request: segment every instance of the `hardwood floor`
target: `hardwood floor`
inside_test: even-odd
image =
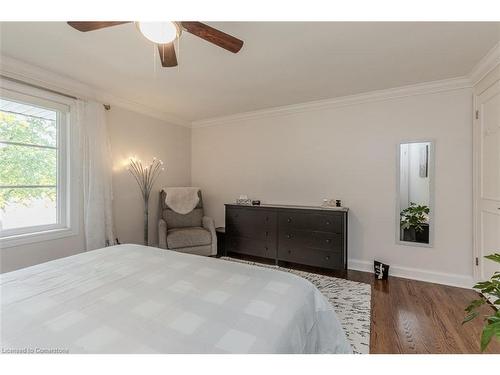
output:
[[[469,302],[478,297],[475,291],[465,289],[393,277],[386,281],[374,280],[373,275],[366,276],[352,275],[353,271],[349,271],[348,279],[360,281],[370,282],[372,286],[372,314],[370,348],[370,353],[479,353],[479,341],[482,329],[482,320],[478,319],[465,325],[461,325],[464,315],[464,308]],[[491,343],[487,353],[500,353],[500,343],[496,341]],[[490,306],[484,306],[482,312],[486,314],[494,309]]]
[[[389,280],[375,280],[373,274],[359,271],[335,271],[321,270],[310,267],[290,265],[295,268],[323,274],[371,284],[372,288],[372,301],[370,347],[370,353],[417,353],[421,354],[462,353],[480,353],[479,344],[482,328],[482,320],[479,318],[464,325],[461,324],[464,316],[464,307],[472,300],[478,297],[477,293],[472,290],[389,276]],[[493,338],[486,352],[500,354],[500,342]],[[488,315],[495,310],[490,306],[483,306],[481,312]]]

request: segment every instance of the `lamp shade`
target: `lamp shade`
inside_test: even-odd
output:
[[[169,43],[173,41],[178,37],[179,31],[177,25],[173,22],[137,22],[137,26],[139,30],[143,35],[147,39],[157,44],[165,44]]]

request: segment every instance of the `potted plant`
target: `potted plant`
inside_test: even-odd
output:
[[[465,309],[468,314],[462,323],[463,325],[479,316],[479,307],[488,302],[487,295],[493,297],[492,303],[496,311],[491,315],[483,317],[484,321],[484,325],[480,342],[480,347],[481,351],[484,351],[494,336],[500,341],[500,312],[497,307],[500,306],[500,271],[496,271],[491,277],[490,280],[477,283],[474,287],[482,292],[481,297],[471,302]],[[500,253],[496,253],[484,257],[500,264]]]
[[[430,211],[429,207],[425,205],[418,205],[411,201],[409,206],[400,212],[400,221],[402,233],[402,240],[407,241],[425,243],[429,243],[429,236],[428,215]]]

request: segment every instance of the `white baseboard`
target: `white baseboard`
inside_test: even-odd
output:
[[[454,274],[443,273],[399,266],[390,264],[389,275],[398,277],[447,285],[471,289],[474,284],[473,276],[466,276]],[[373,262],[353,259],[348,259],[348,269],[373,273]]]

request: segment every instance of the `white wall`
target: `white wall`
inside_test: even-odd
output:
[[[142,243],[142,202],[138,188],[123,164],[133,154],[145,161],[155,156],[165,161],[166,171],[157,182],[150,204],[150,242],[157,243],[156,221],[160,186],[198,185],[203,189],[205,206],[208,214],[214,216],[218,225],[224,225],[224,203],[231,202],[242,193],[269,203],[319,204],[325,196],[340,199],[350,208],[349,249],[349,268],[370,270],[374,258],[391,264],[391,274],[457,285],[468,285],[472,274],[471,233],[471,184],[472,180],[471,151],[471,93],[469,88],[440,93],[414,96],[320,110],[236,121],[210,127],[191,129],[175,125],[115,106],[107,114],[114,161],[113,179],[115,231],[121,242]],[[436,203],[435,212],[436,232],[434,248],[402,246],[395,243],[396,146],[401,140],[434,139],[436,143]],[[83,238],[81,229],[78,236],[3,249],[1,253],[1,271],[5,272],[83,251]]]
[[[470,286],[472,271],[472,249],[471,210],[472,180],[471,89],[457,89],[446,92],[419,95],[333,108],[326,108],[293,113],[242,119],[192,129],[192,184],[203,189],[205,206],[208,214],[214,216],[217,225],[224,225],[224,203],[232,202],[242,193],[266,203],[303,204],[319,204],[323,198],[341,199],[349,209],[349,268],[371,270],[374,258],[391,264],[392,274],[457,285]],[[397,245],[395,241],[397,144],[402,140],[433,139],[435,143],[436,174],[435,189],[435,237],[434,248],[427,248]]]
[[[158,196],[162,186],[189,186],[191,177],[190,173],[191,165],[191,137],[189,128],[169,124],[161,120],[145,116],[128,110],[114,106],[107,113],[108,126],[113,157],[113,208],[115,232],[121,243],[135,243],[142,244],[143,238],[143,200],[138,186],[134,179],[126,169],[126,165],[129,157],[135,155],[143,161],[150,162],[153,157],[159,158],[165,162],[165,170],[160,176],[151,193],[149,208],[149,236],[150,244],[157,244]]]
[[[70,256],[84,251],[84,244],[83,227],[80,227],[78,234],[73,236],[52,240],[38,242],[17,246],[1,248],[0,256],[0,273],[7,272],[37,264],[64,257]],[[84,221],[80,218],[80,224]]]

